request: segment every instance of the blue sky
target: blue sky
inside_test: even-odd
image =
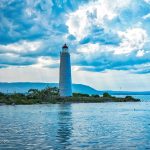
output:
[[[120,90],[150,90],[150,17],[150,0],[128,0],[124,1],[120,0],[42,0],[1,0],[0,3],[0,79],[1,82],[29,81],[37,82],[58,82],[59,66],[59,53],[63,44],[66,43],[69,45],[69,49],[71,53],[73,82],[86,84],[96,88],[97,89]]]

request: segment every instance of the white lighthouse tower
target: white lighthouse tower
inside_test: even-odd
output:
[[[63,47],[62,46],[62,51],[60,53],[60,67],[59,80],[59,84],[60,96],[65,97],[73,96],[72,95],[72,88],[71,73],[71,67],[70,58],[70,54],[68,50],[68,47],[65,43]]]

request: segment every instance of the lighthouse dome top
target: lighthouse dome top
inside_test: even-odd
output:
[[[68,53],[68,47],[65,43],[62,47],[62,52],[64,52]]]
[[[68,49],[68,46],[65,44],[67,43],[65,43],[62,48],[64,49]]]

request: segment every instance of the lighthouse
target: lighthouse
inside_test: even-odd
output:
[[[61,97],[67,97],[72,96],[72,86],[71,71],[70,55],[70,54],[68,50],[68,47],[65,43],[62,48],[62,51],[60,53],[60,65],[59,80],[59,88],[60,92],[59,92]]]

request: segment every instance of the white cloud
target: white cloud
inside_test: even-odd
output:
[[[143,19],[147,19],[150,18],[150,13],[146,14],[148,15],[143,16]]]
[[[97,43],[95,44],[89,43],[87,44],[82,45],[77,49],[77,53],[78,51],[79,55],[77,55],[77,60],[75,61],[77,61],[79,57],[80,60],[82,56],[84,59],[85,60],[89,62],[89,63],[93,61],[97,58],[99,57],[101,50],[99,44]]]
[[[89,54],[93,54],[94,52],[94,54],[98,52],[100,52],[100,47],[98,43],[94,44],[90,43],[82,45],[77,49],[77,52]]]
[[[90,29],[94,24],[98,26],[103,26],[105,18],[106,19],[111,20],[117,16],[120,9],[125,7],[128,6],[131,0],[128,0],[120,2],[120,0],[111,0],[113,1],[107,0],[99,0],[90,2],[89,3],[82,6],[80,6],[78,10],[69,14],[68,17],[67,26],[68,24],[70,34],[74,34],[72,35],[76,36],[77,40],[80,40],[87,35]]]
[[[21,66],[34,64],[36,61],[34,58],[30,57],[22,57],[17,54],[11,53],[5,53],[3,54],[4,53],[0,54],[0,59],[1,57],[0,62],[0,64],[9,66],[12,65],[16,65]]]
[[[130,72],[135,73],[143,74],[144,73],[150,73],[150,63],[149,62],[147,63],[134,65],[131,69]]]
[[[88,43],[86,44],[80,45],[77,50],[77,52],[87,55],[97,55],[104,52],[112,52],[114,48],[113,46],[106,45],[102,45],[98,43]]]
[[[145,2],[150,4],[150,0],[144,0]]]
[[[58,82],[59,76],[58,77],[59,73],[59,72],[58,68],[38,68],[30,66],[19,67],[13,66],[9,66],[11,67],[5,68],[0,69],[0,82],[27,82],[25,81],[30,82]]]
[[[148,37],[146,30],[145,30],[141,28],[134,28],[130,29],[127,29],[124,33],[123,31],[119,31],[118,34],[122,40],[122,42],[121,42],[119,47],[115,49],[115,52],[113,53],[118,54],[128,54],[132,52],[133,51],[142,49],[144,45],[147,41]]]
[[[114,48],[111,46],[109,46],[101,45],[97,43],[93,44],[94,43],[90,43],[82,45],[81,46],[77,48],[77,55],[73,55],[72,58],[73,56],[73,61],[78,61],[82,59],[86,60],[89,63],[93,63],[94,65],[94,62],[98,62],[98,61],[102,63],[104,61],[103,59],[107,58],[107,54],[108,55],[112,52]]]
[[[59,60],[57,59],[53,59],[50,57],[44,56],[46,57],[42,56],[37,59],[37,64],[32,65],[33,67],[40,68],[45,67],[54,66],[59,64]]]
[[[19,41],[19,42],[6,45],[0,45],[0,52],[7,53],[7,52],[12,53],[19,53],[17,54],[22,53],[33,52],[38,50],[42,44],[42,42],[40,41],[29,41],[21,40],[23,41]]]
[[[144,56],[145,52],[144,50],[140,50],[138,51],[136,56],[139,57],[140,57]]]

